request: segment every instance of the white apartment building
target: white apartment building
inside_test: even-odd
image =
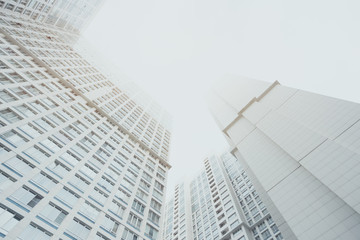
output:
[[[130,93],[125,92],[107,78],[72,49],[71,43],[77,36],[72,33],[37,22],[0,12],[0,164],[0,237],[7,239],[120,239],[128,240],[151,239],[160,239],[160,224],[166,187],[167,172],[170,167],[168,160],[168,150],[170,142],[169,115],[152,101],[140,102],[135,90]]]
[[[82,31],[90,23],[92,19],[101,7],[105,0],[4,0],[0,2],[0,8],[2,12],[12,13],[13,15],[20,16],[53,26],[58,28],[77,33]]]
[[[188,183],[183,183],[175,187],[175,194],[172,199],[167,202],[164,215],[163,240],[188,240],[192,239],[197,240],[263,240],[278,240],[283,238],[277,226],[272,219],[266,207],[258,195],[249,178],[237,159],[227,152],[219,158],[215,156],[205,159],[204,163],[205,169]]]
[[[360,233],[360,104],[324,96],[280,85],[277,81],[271,83],[239,77],[227,77],[214,87],[209,100],[209,105],[216,120],[232,148],[232,152],[241,163],[264,202],[285,239],[323,240],[340,239],[359,239]]]

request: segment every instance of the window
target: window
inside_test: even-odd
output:
[[[80,213],[84,215],[90,219],[94,221],[95,221],[100,212],[100,209],[94,206],[94,205],[87,201],[85,201],[85,204],[83,204],[80,210]]]
[[[136,199],[133,201],[132,208],[135,210],[139,213],[143,214],[144,213],[145,205],[144,205],[137,200]]]
[[[29,124],[25,124],[19,127],[18,128],[28,136],[32,138],[35,138],[41,136],[42,132],[37,128],[33,126],[34,125],[27,123]]]
[[[153,194],[154,197],[160,200],[162,199],[162,194],[157,191],[154,189]]]
[[[0,116],[4,118],[7,122],[12,123],[19,121],[23,118],[21,117],[9,108],[5,109],[0,111]]]
[[[111,192],[113,187],[115,184],[107,178],[105,176],[101,176],[103,177],[99,180],[98,185],[100,186],[109,192]]]
[[[131,212],[130,212],[127,222],[136,228],[140,228],[142,220],[140,219],[142,218],[140,218]]]
[[[31,222],[20,235],[17,239],[20,240],[35,240],[42,239],[40,240],[52,239],[50,238],[54,235],[52,233],[37,225],[32,222]]]
[[[152,211],[150,210],[149,212],[148,219],[152,221],[154,223],[158,225],[159,224],[160,216],[156,214]]]
[[[69,181],[69,184],[76,188],[82,192],[84,192],[87,187],[90,183],[89,181],[82,177],[78,174],[74,174],[76,175]]]
[[[68,214],[68,212],[64,210],[53,203],[51,202],[41,210],[40,215],[44,220],[48,221],[53,224],[60,225],[64,219]]]
[[[1,135],[0,136],[2,138],[14,146],[17,147],[29,141],[27,139],[14,130],[11,130],[6,132]]]
[[[37,205],[37,204],[43,197],[39,194],[35,192],[35,191],[24,185],[14,193],[11,196],[12,199],[16,202],[20,204],[21,204],[27,208],[29,207],[32,208]]]
[[[71,208],[74,206],[80,197],[80,196],[68,188],[66,187],[65,187],[59,191],[55,198],[59,200],[63,203]]]
[[[140,240],[139,236],[134,233],[125,227],[125,228],[122,235],[122,239],[125,240]]]
[[[9,92],[5,90],[1,90],[0,93],[0,99],[1,99],[5,102],[10,102],[18,100],[14,97],[14,95],[9,93]]]
[[[111,168],[107,168],[105,171],[106,174],[114,180],[116,181],[118,178],[120,174],[121,173],[119,173],[115,170]]]
[[[87,239],[89,234],[91,230],[91,227],[86,224],[78,219],[79,218],[74,218],[73,220],[68,227],[66,231],[70,233],[70,235],[78,239],[83,239],[83,240]]]
[[[150,188],[150,184],[147,183],[143,180],[141,180],[140,183],[140,187],[141,187],[146,191],[148,192]]]
[[[115,235],[116,235],[117,232],[119,228],[119,222],[107,215],[106,214],[104,222],[102,223],[102,227],[106,230]]]
[[[156,201],[153,199],[152,199],[150,204],[151,206],[152,207],[156,210],[160,212],[161,208],[161,204]]]
[[[7,189],[8,187],[12,185],[12,183],[16,182],[16,179],[12,177],[8,174],[5,172],[1,170],[0,171],[0,193],[1,193]]]
[[[31,158],[37,162],[37,163],[41,163],[46,160],[50,157],[50,154],[49,154],[39,147],[35,145],[25,150],[24,153]]]
[[[157,239],[158,231],[154,228],[151,226],[147,224],[146,226],[145,233],[148,236],[153,240],[156,240]]]
[[[32,109],[26,105],[24,104],[22,105],[18,105],[20,106],[15,107],[18,112],[28,117],[29,117],[33,116],[37,114],[37,112],[36,112]]]
[[[94,168],[88,164],[86,163],[80,170],[80,172],[84,174],[86,176],[92,179],[97,175],[98,171]]]
[[[44,140],[39,143],[43,146],[49,151],[53,153],[57,152],[58,151],[62,148],[62,145],[57,142],[51,138],[48,138]]]
[[[31,180],[31,182],[32,182],[39,186],[43,189],[47,190],[48,191],[58,183],[58,181],[57,181],[51,177],[47,174],[41,171],[41,172],[34,176]]]
[[[79,159],[73,154],[69,151],[68,151],[64,153],[59,157],[62,159],[66,162],[73,166],[75,166],[78,162],[79,164],[80,159]]]
[[[95,187],[94,190],[96,190],[91,192],[89,197],[98,203],[103,206],[105,203],[109,195],[108,195],[104,192],[99,189],[100,188]]]
[[[109,238],[98,232],[97,233],[95,237],[95,240],[111,240]]]
[[[49,164],[46,168],[53,172],[54,173],[61,178],[63,178],[71,169],[64,165],[64,164],[57,160],[56,159],[53,163]]]
[[[161,192],[163,192],[164,188],[164,186],[157,181],[155,181],[155,188],[157,189]]]
[[[120,203],[114,200],[113,200],[111,204],[110,205],[109,210],[115,214],[122,218],[125,210],[126,208],[120,204]]]
[[[115,197],[119,198],[121,200],[127,204],[129,200],[130,196],[130,194],[129,194],[125,191],[119,188],[117,192],[115,193]]]
[[[7,235],[10,230],[14,228],[19,221],[24,217],[22,216],[11,209],[2,204],[0,204],[0,220],[1,218],[0,225],[0,236],[4,237],[5,236]]]
[[[143,172],[143,178],[149,182],[151,182],[152,178],[150,175],[145,172]]]
[[[267,230],[265,231],[261,234],[264,240],[266,240],[271,237],[271,235],[269,231],[270,230]]]
[[[128,180],[124,179],[121,183],[125,188],[131,192],[133,190],[134,186],[134,184],[130,183]]]
[[[277,226],[275,224],[271,226],[271,228],[273,232],[273,233],[277,233],[279,231]]]
[[[136,196],[145,202],[147,201],[148,195],[143,191],[139,189],[138,189],[136,193]]]
[[[22,176],[27,173],[31,171],[35,166],[28,161],[21,157],[17,155],[7,160],[4,164],[5,165],[15,171],[18,175]]]

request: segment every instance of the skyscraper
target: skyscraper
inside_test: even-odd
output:
[[[360,235],[360,140],[360,108],[359,104],[333,98],[283,86],[277,82],[269,83],[245,78],[227,77],[213,89],[209,102],[210,107],[217,122],[231,146],[233,153],[241,162],[281,231],[285,239],[358,239]]]
[[[170,142],[170,117],[162,108],[136,88],[126,92],[92,66],[72,48],[72,42],[79,36],[70,31],[52,27],[47,24],[22,18],[0,11],[0,121],[1,125],[0,134],[1,157],[0,174],[0,236],[9,239],[127,239],[159,239],[160,223],[168,168],[168,150]]]
[[[105,0],[30,0],[8,0],[4,1],[0,1],[0,7],[3,12],[11,13],[17,16],[30,19],[65,30],[78,33],[82,31],[90,22],[97,12]]]
[[[175,189],[175,193],[172,199],[168,201],[165,208],[163,238],[165,240],[188,240],[192,239],[197,240],[209,239],[214,240],[238,240],[283,239],[281,234],[277,226],[273,220],[246,173],[237,159],[229,153],[225,153],[220,158],[215,156],[205,159],[204,164],[205,169],[189,182],[179,184]]]

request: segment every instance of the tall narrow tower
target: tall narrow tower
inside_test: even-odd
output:
[[[252,183],[238,160],[228,152],[220,156],[222,157],[212,156],[204,160],[204,169],[196,176],[188,182],[180,183],[175,189],[175,193],[172,199],[167,202],[165,210],[163,240],[202,240],[206,239],[221,240],[251,240],[274,239],[279,240],[283,239],[282,235]]]
[[[282,86],[278,82],[270,83],[240,77],[227,77],[214,88],[209,100],[209,105],[216,120],[232,148],[233,153],[245,168],[281,231],[285,239],[358,239],[360,232],[360,110],[359,104],[320,95],[300,90]]]

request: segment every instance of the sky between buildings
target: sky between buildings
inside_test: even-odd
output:
[[[170,189],[185,176],[191,176],[199,170],[205,157],[213,153],[220,153],[228,148],[226,143],[207,109],[204,96],[212,82],[226,74],[241,75],[272,82],[277,79],[281,84],[360,103],[360,0],[305,0],[299,1],[277,0],[273,1],[263,0],[136,0],[131,1],[119,0],[107,0],[97,16],[83,35],[104,57],[117,64],[120,73],[128,75],[173,115],[173,122],[170,162],[174,168],[170,169],[168,186]]]

